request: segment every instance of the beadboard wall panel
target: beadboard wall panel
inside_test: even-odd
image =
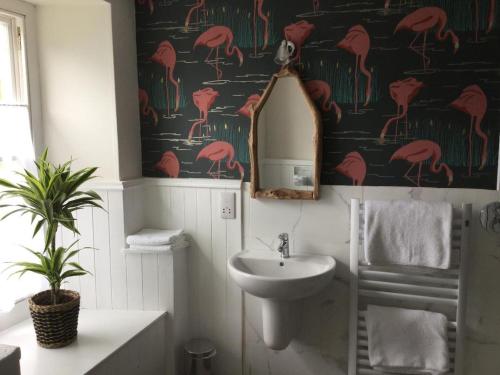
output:
[[[93,187],[103,198],[103,210],[87,208],[78,212],[79,246],[90,247],[79,254],[78,261],[93,274],[70,280],[65,287],[81,292],[81,308],[147,310],[166,310],[175,317],[175,330],[171,321],[167,323],[176,353],[176,368],[170,372],[181,372],[182,345],[188,337],[208,337],[215,342],[218,352],[215,371],[222,375],[232,375],[242,373],[241,355],[242,351],[242,293],[229,277],[226,266],[227,258],[242,249],[242,214],[240,184],[233,182],[213,182],[209,180],[193,185],[188,181],[160,181],[143,179],[130,184]],[[175,255],[123,254],[126,236],[144,227],[163,228],[184,228],[189,237],[190,247],[185,253],[181,251]],[[233,192],[236,197],[236,219],[226,220],[221,218],[218,210],[220,195],[223,191]],[[58,233],[58,243],[67,246],[77,239],[73,233],[65,229]],[[189,303],[173,303],[189,297]]]
[[[163,228],[184,228],[190,239],[190,248],[188,254],[187,270],[189,289],[189,311],[182,313],[178,311],[176,316],[186,320],[190,328],[189,337],[210,337],[217,347],[218,353],[215,365],[217,374],[228,375],[241,373],[241,342],[242,312],[241,307],[242,297],[240,289],[230,280],[227,270],[226,263],[229,256],[241,250],[241,193],[239,189],[229,188],[223,185],[211,187],[168,186],[162,185],[145,186],[144,197],[145,226]],[[223,220],[218,211],[220,195],[223,191],[233,192],[236,197],[237,218],[233,220]],[[179,277],[185,273],[174,265],[174,277]]]
[[[135,232],[143,227],[144,188],[140,185],[124,189],[113,187],[105,189],[96,189],[103,199],[102,204],[104,210],[93,208],[85,208],[77,213],[79,236],[64,228],[58,232],[57,243],[67,247],[78,239],[78,246],[83,248],[77,259],[91,274],[82,277],[69,279],[64,287],[81,292],[81,308],[147,310],[168,310],[172,305],[172,293],[169,289],[172,284],[168,279],[168,274],[172,268],[172,257],[168,255],[150,255],[122,254],[126,244],[126,234]]]
[[[96,308],[105,309],[112,309],[111,272],[111,259],[110,250],[111,242],[109,234],[110,233],[109,210],[109,202],[107,192],[100,192],[103,199],[102,205],[105,210],[92,209],[93,215],[93,227],[94,249],[95,271],[94,275],[96,288]]]
[[[110,266],[111,284],[111,300],[113,309],[128,309],[128,301],[126,260],[121,251],[125,244],[124,216],[123,199],[123,191],[110,190],[107,192],[108,198],[109,237]],[[94,228],[94,230],[99,230],[99,228]]]

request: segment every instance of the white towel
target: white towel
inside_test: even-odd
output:
[[[365,201],[364,246],[366,260],[369,264],[380,265],[387,265],[391,264],[428,267],[446,269],[450,266],[452,216],[452,205],[446,202],[427,202],[416,200],[406,201]]]
[[[157,253],[174,251],[175,250],[185,248],[189,246],[189,242],[183,238],[172,244],[166,245],[131,245],[125,252],[136,253]]]
[[[183,229],[170,230],[160,229],[155,229],[145,228],[134,234],[127,236],[127,244],[132,245],[145,246],[157,246],[168,245],[176,242],[179,237],[183,235]]]
[[[449,356],[447,340],[447,317],[439,313],[417,310],[410,310],[401,308],[367,305],[366,321],[368,340],[368,347],[370,366],[382,371],[409,374],[423,374],[427,373],[436,374],[446,373],[449,368]]]

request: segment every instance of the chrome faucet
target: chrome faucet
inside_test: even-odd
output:
[[[278,247],[278,251],[280,252],[281,256],[282,259],[291,257],[290,256],[289,253],[289,240],[288,233],[281,233],[280,235],[279,233],[280,244]]]

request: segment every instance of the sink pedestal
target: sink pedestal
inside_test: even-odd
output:
[[[264,341],[269,348],[276,350],[284,350],[295,336],[297,330],[299,307],[299,301],[288,301],[269,299],[261,299],[263,330],[263,335]]]

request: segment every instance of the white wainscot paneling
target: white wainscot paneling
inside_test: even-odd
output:
[[[246,183],[244,192],[234,181],[143,179],[119,189],[113,186],[100,190],[107,212],[96,210],[79,214],[79,227],[83,234],[82,242],[99,250],[80,255],[80,260],[94,269],[94,277],[74,279],[68,287],[81,291],[83,303],[99,308],[162,309],[169,311],[178,325],[168,322],[169,345],[175,347],[175,357],[179,359],[183,342],[190,337],[208,337],[217,345],[216,372],[222,375],[254,374],[296,375],[344,375],[347,371],[347,356],[349,240],[349,202],[351,198],[370,199],[407,199],[446,200],[452,203],[471,202],[473,207],[467,325],[468,332],[465,374],[494,374],[500,366],[500,358],[496,354],[500,345],[500,299],[498,295],[500,280],[498,269],[500,254],[497,237],[481,230],[478,223],[479,210],[484,204],[500,199],[498,192],[477,190],[355,187],[322,187],[320,201],[250,200]],[[334,256],[338,265],[335,279],[330,288],[306,301],[302,313],[302,329],[289,348],[281,352],[275,352],[266,348],[262,340],[262,326],[259,301],[249,295],[242,299],[242,292],[230,279],[226,267],[227,258],[241,249],[272,249],[280,232],[289,232],[292,253],[316,253]],[[164,228],[184,228],[190,237],[191,247],[186,253],[187,263],[166,255],[129,255],[125,258],[121,252],[127,234],[142,226]],[[222,220],[218,213],[220,191],[236,192],[236,220]],[[69,244],[75,239],[72,233],[63,230],[58,237],[59,243]],[[189,297],[189,304],[175,302]],[[168,370],[180,372],[182,367]]]
[[[166,353],[170,373],[182,373],[182,346],[190,337],[206,337],[212,339],[217,347],[216,372],[222,375],[242,374],[242,292],[230,279],[226,267],[227,258],[242,249],[242,210],[240,184],[236,181],[188,180],[166,180],[142,179],[129,183],[94,186],[102,197],[104,210],[86,209],[78,213],[78,225],[81,233],[80,245],[96,248],[81,253],[79,260],[93,275],[73,279],[68,287],[80,291],[82,295],[82,307],[102,309],[163,310],[169,311],[167,322],[170,350]],[[144,227],[161,228],[184,228],[191,244],[188,250],[171,255],[139,254],[122,254],[126,236]],[[236,198],[236,219],[228,220],[221,219],[218,210],[221,191],[235,192]],[[58,241],[67,245],[76,239],[71,232],[61,231]]]
[[[113,309],[127,309],[126,267],[125,260],[120,251],[124,244],[123,209],[123,192],[115,187],[105,189],[101,189],[97,186],[95,190],[101,196],[103,209],[93,208],[86,208],[76,212],[77,226],[80,233],[80,237],[63,227],[58,231],[57,243],[67,247],[77,240],[76,246],[83,248],[76,259],[84,268],[91,272],[91,274],[76,278],[69,279],[64,288],[80,291],[82,308]]]
[[[178,285],[185,282],[188,288],[186,292],[189,296],[189,305],[187,311],[175,309],[176,316],[182,320],[180,327],[189,327],[188,332],[178,332],[179,337],[205,337],[214,340],[218,353],[215,365],[216,373],[223,375],[241,374],[241,326],[241,291],[229,278],[226,267],[227,257],[241,250],[241,192],[238,185],[230,182],[215,185],[201,186],[173,186],[161,184],[146,185],[144,194],[145,226],[160,228],[184,228],[190,239],[191,245],[188,254],[187,268],[186,273],[175,264],[174,283]],[[221,191],[235,192],[237,216],[234,220],[222,220],[218,210]],[[174,295],[183,293],[181,288],[173,288]],[[187,275],[184,281],[179,280],[183,275]],[[178,358],[183,354],[177,351]],[[164,277],[160,271],[160,278]],[[167,298],[167,294],[160,293]]]

